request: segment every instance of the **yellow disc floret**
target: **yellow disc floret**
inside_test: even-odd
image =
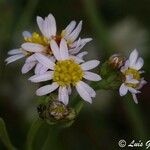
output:
[[[140,80],[140,75],[139,71],[131,68],[130,68],[124,72],[125,77],[126,76],[129,75],[133,76],[133,79],[138,80]],[[129,83],[125,83],[127,84],[127,86],[135,88],[139,85],[137,84]]]
[[[65,60],[61,61],[58,61],[55,66],[54,73],[53,81],[57,82],[60,86],[66,86],[71,84],[74,85],[79,81],[81,80],[84,74],[82,69],[81,69],[80,65],[74,62],[74,60]]]
[[[31,37],[26,37],[23,39],[27,42],[30,42],[40,44],[44,46],[49,46],[49,42],[47,38],[43,36],[40,36],[38,33],[34,32]]]

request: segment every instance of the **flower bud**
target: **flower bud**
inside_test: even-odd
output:
[[[123,65],[125,61],[125,57],[119,54],[115,54],[111,56],[110,57],[108,62],[111,67],[115,69],[119,69],[122,65],[123,67]]]
[[[42,119],[47,121],[48,123],[52,122],[50,123],[55,123],[59,121],[66,121],[73,120],[75,118],[76,114],[74,110],[74,109],[68,107],[61,102],[57,100],[53,100],[49,101],[45,104],[40,104],[37,108],[38,113],[40,118],[42,118]]]
[[[59,120],[64,118],[69,114],[69,110],[62,102],[58,101],[53,101],[48,107],[47,109],[52,117],[57,120]]]

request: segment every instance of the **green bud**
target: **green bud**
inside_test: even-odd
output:
[[[40,118],[44,120],[48,123],[51,124],[55,124],[57,123],[63,125],[69,123],[70,125],[70,121],[73,121],[76,116],[76,111],[75,113],[74,109],[70,108],[69,107],[65,105],[61,102],[57,100],[50,100],[46,103],[43,103],[38,106],[37,109],[38,113]]]

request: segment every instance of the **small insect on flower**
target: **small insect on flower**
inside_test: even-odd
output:
[[[144,71],[139,70],[142,68],[142,67],[144,63],[143,59],[140,57],[138,57],[138,52],[136,49],[132,51],[130,55],[128,60],[126,60],[125,65],[121,67],[121,71],[123,76],[123,82],[119,90],[120,94],[120,96],[122,96],[126,95],[128,91],[131,93],[136,104],[137,103],[138,103],[136,95],[138,93],[140,93],[139,89],[141,89],[146,83],[146,81],[141,76],[141,75]]]
[[[38,61],[34,55],[34,54],[39,53],[40,53],[51,59],[51,61],[55,61],[52,50],[51,49],[50,43],[51,40],[55,40],[58,45],[59,45],[62,38],[66,40],[68,48],[69,48],[69,53],[73,58],[75,53],[76,54],[84,47],[86,43],[90,42],[93,39],[89,38],[80,39],[82,38],[77,39],[82,29],[82,20],[76,27],[76,23],[75,21],[71,21],[69,25],[64,29],[60,35],[56,33],[57,31],[56,22],[54,16],[50,13],[45,19],[41,18],[42,17],[37,16],[37,23],[40,30],[42,34],[36,33],[38,32],[34,32],[31,34],[30,32],[26,31],[23,32],[24,42],[21,46],[21,48],[12,50],[7,53],[11,56],[5,60],[8,64],[13,62],[24,57],[25,59],[26,57],[25,63],[22,68],[22,74],[26,73],[35,67],[35,74],[42,74],[48,70],[49,69],[40,63]],[[83,56],[87,54],[87,52],[83,52],[79,54],[76,58],[80,59],[80,61],[83,61]]]
[[[40,88],[35,93],[39,96],[45,95],[50,93],[57,89],[58,89],[58,100],[63,102],[66,106],[68,104],[69,98],[69,94],[71,94],[71,86],[74,86],[81,97],[86,101],[90,103],[92,103],[92,97],[96,97],[96,93],[89,85],[82,81],[83,79],[84,78],[91,81],[97,81],[101,80],[101,77],[97,74],[87,71],[94,68],[99,65],[100,62],[97,60],[93,60],[79,64],[81,63],[77,60],[79,59],[74,59],[70,58],[66,41],[63,38],[60,43],[60,48],[58,45],[55,40],[51,40],[51,48],[54,55],[57,60],[55,63],[43,55],[39,53],[35,54],[36,59],[42,64],[51,70],[46,72],[42,75],[35,75],[29,78],[29,80],[36,83],[45,81],[52,80],[52,84],[46,85]]]

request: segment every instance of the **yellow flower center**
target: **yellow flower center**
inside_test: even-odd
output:
[[[137,70],[130,68],[129,69],[125,71],[124,75],[126,76],[127,75],[132,75],[133,77],[133,79],[138,80],[140,80],[140,74]],[[130,83],[126,83],[126,85],[130,87],[135,88],[139,85],[138,84]]]
[[[34,32],[31,37],[26,37],[24,38],[25,42],[29,42],[43,45],[43,46],[47,47],[45,51],[42,53],[45,53],[49,55],[52,55],[52,52],[50,47],[50,43],[49,39],[45,37],[38,34],[39,33]],[[28,53],[33,54],[31,52]]]
[[[71,84],[74,85],[79,81],[81,80],[84,74],[82,69],[81,69],[80,65],[75,63],[74,60],[65,60],[61,61],[58,61],[55,66],[54,73],[53,81],[57,82],[60,86],[66,86]]]
[[[44,46],[49,46],[49,41],[46,37],[42,36],[41,37],[38,33],[34,32],[31,37],[26,37],[23,39],[27,42],[35,43],[40,44]]]

